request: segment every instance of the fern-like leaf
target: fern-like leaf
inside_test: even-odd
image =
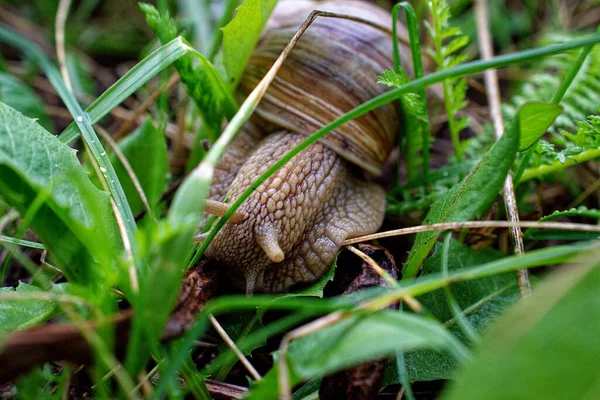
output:
[[[425,26],[434,43],[434,48],[429,51],[436,63],[438,70],[450,68],[465,62],[468,56],[459,52],[468,44],[468,39],[459,28],[451,26],[449,21],[451,17],[450,8],[446,0],[432,0],[427,3],[432,17],[432,23],[425,22]],[[467,106],[466,95],[466,81],[463,77],[459,79],[449,79],[442,82],[444,101],[448,121],[448,125],[454,148],[457,161],[462,161],[462,148],[460,140],[460,132],[470,124],[467,118],[457,118],[460,111]]]
[[[191,55],[177,60],[174,64],[183,82],[186,86],[189,94],[194,101],[201,113],[205,122],[210,126],[213,132],[219,132],[224,118],[230,119],[237,110],[237,106],[231,94],[226,88],[224,83],[212,64],[197,52],[198,65],[194,65]],[[168,13],[162,14],[151,4],[140,3],[139,7],[145,15],[148,25],[163,44],[175,38],[178,34],[177,26]]]

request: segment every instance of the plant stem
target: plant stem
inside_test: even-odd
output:
[[[417,19],[414,9],[409,3],[405,1],[394,6],[392,12],[394,45],[394,68],[396,72],[399,72],[401,64],[397,31],[397,23],[399,11],[401,7],[405,12],[413,63],[414,75],[415,79],[421,78],[424,74],[424,71],[421,58],[421,49]],[[430,148],[430,131],[429,120],[421,121],[422,131],[422,153],[423,161],[422,182],[423,186],[427,186],[429,179]],[[427,101],[425,89],[423,87],[418,93],[426,109]],[[416,171],[408,171],[409,167],[413,163],[407,162],[407,176],[412,177],[416,176]],[[411,157],[415,157],[415,155],[406,153],[407,160]],[[411,141],[411,138],[406,139]]]

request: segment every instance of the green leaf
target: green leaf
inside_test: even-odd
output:
[[[119,142],[119,147],[131,166],[145,194],[151,209],[155,210],[160,200],[162,194],[167,188],[169,171],[167,147],[164,135],[156,129],[148,118],[144,123],[137,128],[134,132]],[[110,157],[116,173],[121,183],[133,213],[136,214],[144,209],[142,201],[132,181],[120,160],[114,154]]]
[[[25,329],[36,325],[52,317],[57,306],[55,302],[45,300],[41,300],[32,298],[27,300],[0,300],[0,332],[5,332],[20,329]],[[20,294],[43,293],[44,291],[36,286],[20,282],[16,288],[8,287],[0,288],[0,293],[15,293]]]
[[[562,111],[562,107],[553,103],[531,102],[527,108],[523,108],[519,114],[520,124],[520,132],[519,151],[526,150],[535,144],[545,133]]]
[[[490,298],[473,312],[469,313],[467,317],[477,330],[481,331],[498,318],[518,297],[518,290],[512,290],[507,293],[503,291],[515,285],[515,276],[510,272],[476,280],[455,283],[451,286],[454,297],[462,309],[466,309],[491,296],[495,296]],[[504,255],[496,250],[488,248],[486,249],[476,250],[456,240],[451,240],[449,251],[448,271],[452,271],[484,264],[501,259]],[[441,321],[445,322],[452,319],[453,315],[446,301],[443,290],[437,290],[417,298],[427,309]],[[421,277],[441,272],[442,245],[437,243],[433,255],[425,261]]]
[[[41,100],[29,86],[7,73],[0,72],[0,101],[16,109],[28,117],[38,119],[39,124],[48,130],[53,130],[52,124],[48,117]]]
[[[68,388],[71,381],[71,368],[65,364],[59,374],[50,364],[46,364],[42,367],[35,367],[26,375],[20,377],[14,382],[19,399],[26,400],[59,400],[63,398],[64,393],[68,393]]]
[[[509,272],[476,280],[455,283],[451,286],[453,295],[455,299],[463,310],[471,309],[466,316],[467,320],[477,331],[481,332],[498,319],[505,311],[509,307],[519,299],[519,293],[515,283],[514,273]],[[454,376],[456,364],[453,358],[446,353],[429,350],[410,351],[406,355],[406,365],[410,381],[426,381],[440,379],[449,379]],[[484,249],[477,251],[459,241],[453,240],[450,245],[449,254],[448,270],[452,271],[488,263],[502,258],[503,254],[491,249]],[[453,316],[442,289],[417,297],[418,301],[439,320],[446,323],[452,320]],[[442,245],[437,243],[433,255],[425,261],[420,280],[431,274],[440,274]],[[452,324],[451,331],[460,341],[465,341],[462,333],[456,324]]]
[[[600,265],[591,263],[586,266],[568,267],[538,286],[531,300],[523,303],[503,318],[484,339],[474,360],[465,367],[443,399],[492,399],[496,400],[511,399],[571,399],[590,400],[600,398],[600,386],[598,378],[600,367],[600,299]]]
[[[387,310],[365,315],[355,315],[332,326],[323,329],[309,336],[295,340],[289,346],[287,356],[292,386],[314,377],[333,373],[367,361],[393,354],[400,349],[407,350],[419,348],[442,349],[448,350],[461,359],[466,356],[464,347],[440,324],[426,318],[396,311]],[[252,386],[247,398],[265,400],[278,398],[277,363],[259,382]]]
[[[95,100],[85,111],[92,123],[96,123],[121,103],[133,93],[144,85],[156,75],[182,56],[189,53],[192,50],[188,46],[184,44],[182,39],[179,37],[158,48],[139,62],[128,71],[115,83]],[[75,140],[81,135],[81,131],[74,121],[60,134],[59,138],[65,143],[70,143]],[[4,32],[0,28],[0,40],[5,41],[14,34],[11,32]]]
[[[294,341],[290,344],[287,358],[294,373],[304,380],[320,375],[326,375],[386,355],[395,354],[396,350],[410,350],[419,348],[444,349],[453,353],[458,358],[465,357],[465,351],[462,345],[440,324],[420,316],[388,310],[361,316],[355,316],[329,327],[323,329],[312,335]]]
[[[116,262],[121,248],[117,227],[109,202],[109,194],[96,188],[91,182],[76,156],[76,152],[45,130],[38,123],[0,102],[0,197],[25,216],[33,205],[31,227],[52,257],[56,266],[61,269],[69,280],[94,284],[101,274],[106,279],[111,266]]]
[[[236,86],[255,47],[266,23],[278,0],[246,0],[237,10],[235,17],[222,29],[223,34],[222,51],[218,56],[226,73],[226,80],[231,89]]]
[[[516,117],[512,122],[503,135],[486,154],[471,173],[458,184],[436,200],[422,224],[426,225],[445,222],[467,221],[478,217],[488,209],[501,189],[506,175],[513,163],[518,148],[520,123],[521,117]],[[417,235],[407,260],[403,267],[403,277],[412,277],[416,275],[424,260],[433,248],[439,232],[425,232]],[[532,116],[532,110],[539,110],[539,103],[527,104],[523,105],[518,115]]]
[[[557,229],[541,229],[529,228],[524,233],[524,239],[543,240],[589,240],[600,239],[600,235],[598,233],[590,232],[569,231]],[[582,206],[580,207],[562,211],[558,210],[544,217],[540,218],[540,221],[547,221],[563,217],[573,217],[588,218],[600,220],[600,210],[594,209],[589,209],[586,207]]]

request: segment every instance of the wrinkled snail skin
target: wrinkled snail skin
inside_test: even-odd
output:
[[[374,232],[381,226],[385,209],[385,194],[382,188],[359,177],[352,166],[323,144],[317,143],[295,157],[258,188],[239,210],[247,216],[243,223],[235,224],[226,224],[208,247],[207,256],[226,266],[234,284],[248,293],[257,292],[281,292],[298,283],[311,282],[322,276],[331,265],[346,238]],[[236,198],[258,177],[276,161],[301,141],[304,136],[287,131],[282,131],[267,137],[239,171],[228,192],[229,198]]]
[[[206,255],[220,264],[226,269],[234,285],[247,293],[260,292],[282,292],[297,284],[311,282],[320,278],[332,264],[345,239],[375,232],[382,225],[385,209],[385,192],[380,186],[365,179],[365,174],[378,175],[397,138],[399,121],[398,110],[390,104],[346,124],[297,155],[260,186],[242,205],[237,212],[244,217],[241,223],[227,223],[208,246]],[[216,167],[210,199],[222,201],[227,198],[232,202],[274,163],[314,131],[353,108],[386,90],[376,83],[377,75],[392,65],[392,39],[389,34],[354,21],[325,18],[315,22],[305,33],[287,59],[257,109],[255,116],[240,132]],[[391,19],[388,13],[370,4],[356,1],[332,1],[315,4],[303,0],[279,2],[240,83],[241,94],[247,95],[267,71],[309,12],[316,8],[378,21],[380,25],[389,26]],[[295,6],[302,8],[297,13],[289,8]]]

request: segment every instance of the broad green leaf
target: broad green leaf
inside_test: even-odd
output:
[[[235,17],[226,26],[222,28],[223,35],[222,50],[218,56],[226,73],[226,81],[231,88],[235,88],[256,45],[267,21],[278,0],[246,0],[237,10]]]
[[[38,120],[39,124],[49,131],[53,129],[52,124],[48,117],[41,100],[29,86],[7,73],[0,72],[0,101],[8,105],[22,113],[29,118],[34,118]]]
[[[531,110],[539,110],[539,103],[526,103],[519,112],[518,117],[514,119],[503,135],[486,154],[469,175],[438,199],[432,206],[423,223],[425,225],[447,222],[467,221],[478,217],[488,209],[501,189],[506,175],[513,163],[518,147],[519,140],[520,118],[521,114],[527,116],[532,115]],[[416,275],[424,260],[433,248],[439,232],[425,232],[417,235],[402,272],[404,277],[412,277]],[[548,124],[552,122],[545,120]]]
[[[466,356],[464,347],[440,324],[426,318],[396,311],[387,310],[365,315],[355,315],[334,325],[323,329],[309,336],[295,340],[289,346],[286,358],[290,369],[291,384],[295,385],[302,381],[336,372],[370,360],[393,354],[399,349],[408,350],[420,348],[439,349],[446,349],[460,359]],[[276,366],[250,391],[249,399],[275,399],[279,395],[276,377]]]
[[[56,308],[56,303],[51,301],[35,299],[33,298],[29,300],[0,300],[0,332],[4,332],[28,328],[36,325],[52,317]],[[44,291],[36,286],[20,282],[16,288],[8,287],[0,288],[0,293],[6,293],[29,294],[38,292],[43,293]]]
[[[453,295],[463,310],[471,309],[466,318],[476,330],[481,332],[498,319],[506,309],[519,299],[519,293],[515,283],[514,273],[509,272],[475,280],[454,283],[451,287]],[[454,376],[456,363],[447,353],[429,350],[418,350],[409,352],[405,355],[407,372],[410,381],[427,381],[441,379],[449,379]],[[459,241],[454,240],[450,243],[448,270],[452,271],[484,264],[501,259],[504,255],[492,249],[475,250]],[[452,320],[453,316],[446,300],[444,292],[440,289],[428,293],[418,297],[417,300],[440,321],[446,323]],[[428,275],[440,273],[442,247],[441,243],[436,243],[435,251],[424,263],[420,279],[425,279]],[[388,377],[387,384],[400,383],[395,362],[389,364],[386,373]],[[459,340],[465,341],[462,332],[455,323],[449,329]]]
[[[586,266],[567,267],[538,286],[532,298],[507,314],[485,337],[474,360],[466,365],[443,398],[448,399],[510,400],[527,399],[567,399],[590,400],[600,398],[600,388],[598,371],[600,371],[600,306],[600,264],[590,264]]]
[[[160,200],[162,193],[166,190],[168,183],[168,158],[166,142],[163,134],[157,130],[148,118],[144,123],[137,128],[134,132],[119,142],[119,147],[129,162],[143,190],[151,208],[155,210]],[[128,200],[133,213],[136,214],[143,210],[143,204],[139,194],[121,161],[113,153],[111,160]]]
[[[453,295],[463,310],[476,305],[480,302],[484,301],[476,310],[468,314],[467,317],[477,330],[481,331],[494,321],[511,305],[518,299],[518,291],[515,285],[515,278],[514,273],[508,272],[476,280],[454,283],[451,287]],[[504,255],[496,250],[488,248],[479,250],[475,250],[459,241],[452,240],[450,245],[449,252],[448,270],[453,271],[485,264],[501,259]],[[443,290],[437,290],[418,297],[419,301],[434,315],[442,322],[446,322],[454,318],[448,305]],[[442,245],[438,243],[432,256],[425,261],[421,277],[441,272],[441,261]]]
[[[464,348],[442,325],[428,319],[410,314],[387,310],[363,316],[355,316],[327,328],[321,330],[312,335],[293,341],[290,345],[287,359],[295,373],[304,380],[320,375],[326,375],[385,355],[394,354],[396,350],[402,349],[406,351],[420,348],[443,349],[453,352],[455,356],[460,357],[464,356]]]
[[[44,129],[38,123],[0,102],[0,196],[23,215],[27,214],[32,206],[38,209],[32,209],[31,227],[52,257],[56,266],[61,269],[69,280],[85,283],[93,283],[111,270],[110,266],[116,262],[121,248],[116,223],[109,202],[109,194],[96,188],[90,181],[76,156],[76,151],[70,148]]]
[[[520,120],[520,130],[519,151],[526,150],[536,143],[545,133],[562,111],[562,107],[552,103],[530,102],[527,108],[522,108],[518,117]]]

